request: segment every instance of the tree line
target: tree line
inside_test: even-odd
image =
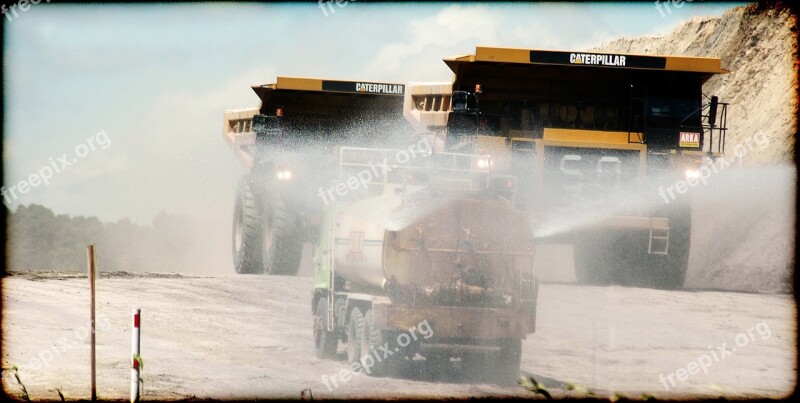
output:
[[[90,244],[95,244],[98,268],[102,271],[123,271],[192,272],[228,269],[208,267],[228,262],[229,245],[220,243],[219,232],[192,218],[160,212],[154,218],[151,225],[139,225],[126,218],[113,223],[102,222],[96,217],[57,215],[51,210],[41,205],[33,204],[27,206],[21,205],[13,212],[6,207],[6,271],[42,270],[73,271],[85,271],[87,266],[86,247]]]

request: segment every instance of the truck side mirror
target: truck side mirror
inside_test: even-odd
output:
[[[716,96],[712,96],[710,100],[709,110],[708,117],[708,122],[711,127],[715,126],[716,122],[718,106],[718,97]]]

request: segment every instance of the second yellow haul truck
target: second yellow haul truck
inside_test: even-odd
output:
[[[403,113],[419,132],[434,133],[438,150],[489,155],[487,165],[492,172],[512,172],[516,178],[517,205],[533,214],[537,240],[573,243],[577,279],[589,283],[618,283],[666,288],[682,288],[688,266],[692,211],[685,183],[708,179],[700,164],[723,155],[724,149],[727,105],[702,93],[703,84],[715,75],[728,73],[715,58],[640,55],[477,47],[475,53],[443,59],[454,74],[453,82],[407,84]]]
[[[261,107],[226,111],[224,116],[223,137],[247,171],[238,184],[235,202],[232,241],[235,272],[243,274],[272,274],[295,275],[299,268],[303,243],[315,239],[325,199],[333,196],[328,190],[338,162],[338,150],[343,146],[369,146],[401,143],[409,139],[411,129],[401,116],[404,85],[400,84],[289,77],[278,77],[275,83],[254,86],[253,90],[261,100]]]

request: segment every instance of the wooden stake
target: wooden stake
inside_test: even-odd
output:
[[[89,245],[87,249],[90,289],[90,297],[91,303],[90,314],[91,336],[90,346],[91,386],[91,401],[96,401],[96,366],[95,343],[95,333],[96,329],[95,314],[95,281],[96,275],[95,268],[94,245]]]

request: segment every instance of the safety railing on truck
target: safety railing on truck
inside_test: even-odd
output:
[[[493,174],[492,169],[493,161],[489,155],[451,153],[433,153],[410,149],[385,149],[345,147],[340,149],[339,180],[346,184],[348,180],[353,186],[365,184],[365,188],[372,188],[373,192],[380,193],[386,184],[429,184],[434,187],[448,189],[481,190],[489,188],[494,181],[501,180],[503,187],[509,188],[508,183],[515,184],[513,176]]]
[[[492,160],[490,155],[483,155],[441,152],[436,154],[435,161],[435,168],[436,174],[434,179],[436,187],[475,190],[486,189],[491,173]]]
[[[696,126],[684,125],[682,120],[680,127],[680,131],[701,132],[700,145],[701,151],[705,151],[712,157],[717,157],[724,154],[727,129],[727,110],[730,103],[719,102],[717,96],[711,96],[708,103],[701,106],[699,110],[701,114],[701,126]]]
[[[727,134],[727,111],[729,103],[720,103],[718,105],[716,120],[714,116],[710,116],[710,112],[703,116],[708,124],[704,125],[703,127],[708,134],[708,142],[709,146],[708,151],[712,154],[716,153],[719,155],[724,154],[726,134]],[[716,149],[715,151],[714,142],[716,138]],[[716,130],[716,136],[714,135]]]
[[[349,180],[353,183],[364,184],[368,187],[382,187],[389,183],[398,184],[407,183],[414,180],[415,174],[420,174],[431,170],[431,153],[412,149],[389,149],[342,147],[339,154],[339,179],[345,182]]]

